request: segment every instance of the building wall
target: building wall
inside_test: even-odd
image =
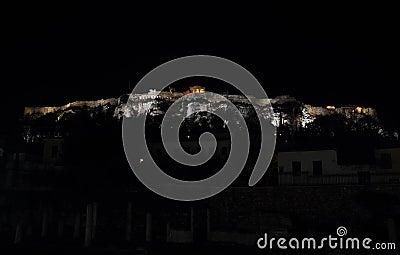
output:
[[[375,157],[377,161],[378,165],[378,168],[382,170],[386,170],[400,172],[400,148],[389,148],[387,149],[379,149],[375,151]],[[391,168],[387,168],[383,165],[385,164],[380,164],[382,159],[382,154],[389,154],[391,157]]]
[[[298,185],[314,185],[337,184],[349,185],[352,184],[367,184],[372,183],[376,184],[385,183],[400,183],[400,148],[393,148],[391,149],[381,149],[375,151],[375,156],[376,164],[352,165],[338,165],[336,152],[331,150],[317,151],[282,152],[278,154],[279,180],[279,184]],[[313,175],[313,161],[322,161],[322,175]],[[292,163],[293,161],[301,162],[301,175],[293,174]]]
[[[313,161],[322,161],[322,174],[327,175],[340,174],[341,172],[338,166],[337,161],[337,155],[335,151],[331,150],[324,150],[322,151],[308,151],[286,152],[282,152],[278,153],[278,165],[281,172],[283,169],[283,174],[290,174],[293,172],[292,165],[292,161],[297,161],[301,162],[301,169],[302,175],[306,175],[313,176]]]
[[[44,114],[52,113],[58,111],[62,111],[67,109],[71,107],[88,107],[93,108],[101,106],[108,104],[116,105],[118,103],[118,99],[114,98],[110,98],[110,99],[91,101],[76,101],[62,106],[48,107],[25,107],[24,110],[24,114],[25,116],[33,114],[46,115]]]

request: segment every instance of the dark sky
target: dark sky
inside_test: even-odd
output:
[[[7,123],[2,128],[9,126],[21,113],[24,105],[59,105],[71,101],[115,97],[128,92],[128,80],[133,84],[154,67],[174,58],[194,54],[209,54],[228,58],[242,65],[255,75],[271,97],[283,94],[290,94],[308,103],[321,105],[356,104],[377,107],[380,115],[391,126],[398,127],[398,121],[389,121],[391,116],[397,120],[397,93],[392,89],[399,84],[400,57],[399,16],[394,7],[362,6],[297,6],[285,7],[232,5],[217,6],[199,2],[189,6],[161,6],[152,1],[151,6],[106,4],[77,4],[56,2],[39,4],[33,1],[28,5],[20,3],[1,8],[1,40],[0,44],[1,82],[1,112]]]

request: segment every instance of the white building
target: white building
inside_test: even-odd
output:
[[[284,174],[292,174],[296,176],[303,176],[301,175],[313,176],[337,174],[341,174],[340,173],[337,161],[337,155],[336,151],[330,150],[322,150],[320,151],[307,151],[285,152],[280,152],[278,155],[279,173]]]
[[[337,153],[333,150],[307,151],[282,152],[278,153],[278,158],[279,184],[284,185],[310,185],[333,184],[357,184],[380,183],[400,183],[400,148],[393,148],[391,149],[380,149],[375,151],[375,164],[357,165],[344,165],[338,164]]]

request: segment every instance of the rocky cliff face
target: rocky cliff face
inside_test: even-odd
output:
[[[227,95],[225,97],[238,107],[245,118],[250,118],[255,107],[263,113],[264,117],[271,119],[272,124],[278,127],[284,125],[300,127],[305,127],[319,117],[335,115],[339,115],[346,119],[359,119],[365,117],[369,117],[378,121],[376,109],[352,105],[339,107],[331,106],[314,106],[301,102],[290,96],[282,96],[271,99],[260,99],[254,100],[253,106],[246,97],[238,95]],[[68,115],[72,115],[77,112],[86,111],[90,113],[97,111],[112,112],[112,116],[116,118],[131,117],[147,114],[154,115],[162,115],[171,104],[184,95],[181,93],[176,93],[151,91],[145,94],[123,95],[120,97],[94,101],[76,101],[62,106],[50,107],[25,107],[24,114],[24,119],[36,120],[50,114],[55,116],[58,121]],[[191,104],[185,109],[183,109],[185,115],[188,116],[197,109],[195,104]],[[207,102],[201,106],[201,110],[206,110],[213,107],[217,107],[215,102]],[[274,111],[272,112],[267,109],[268,102],[272,105]]]

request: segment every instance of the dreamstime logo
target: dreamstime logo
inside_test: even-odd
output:
[[[337,228],[337,235],[340,237],[347,235],[347,229],[345,227],[341,226]]]
[[[335,249],[358,250],[362,249],[371,250],[396,250],[396,243],[391,242],[385,243],[378,242],[374,244],[372,239],[367,237],[362,239],[355,237],[345,237],[347,234],[347,230],[344,226],[339,226],[336,231],[337,237],[331,235],[319,239],[312,237],[306,237],[301,239],[294,237],[288,239],[284,237],[275,238],[274,236],[269,238],[266,232],[263,237],[259,238],[257,242],[258,249],[266,249],[264,248],[272,249],[276,248],[284,250],[289,249],[294,249],[292,250],[301,249],[313,250],[330,249]]]
[[[208,161],[214,153],[217,145],[216,139],[212,134],[207,132],[202,134],[198,140],[201,147],[200,152],[194,155],[185,152],[180,145],[179,136],[179,128],[186,117],[181,114],[183,108],[194,102],[200,103],[214,101],[222,102],[227,106],[223,109],[207,109],[207,111],[221,118],[228,127],[231,139],[231,147],[229,156],[224,166],[217,173],[210,177],[199,181],[185,181],[174,178],[166,174],[157,166],[149,152],[145,138],[145,126],[146,116],[124,117],[122,128],[124,149],[128,161],[134,173],[141,182],[152,191],[160,195],[174,200],[191,201],[208,198],[220,192],[229,186],[239,175],[243,169],[249,155],[250,142],[248,129],[243,117],[237,108],[226,98],[216,93],[206,92],[188,94],[173,103],[165,114],[161,126],[161,135],[164,147],[171,158],[176,161],[189,167],[200,165]],[[170,84],[183,78],[195,76],[204,76],[223,80],[238,89],[249,101],[254,106],[254,100],[261,98],[268,102],[263,107],[273,112],[266,93],[253,75],[241,66],[229,60],[218,57],[200,55],[202,56],[190,56],[176,59],[159,66],[144,76],[132,91],[131,96],[149,91],[151,89],[161,91]],[[260,152],[249,180],[249,186],[255,185],[265,173],[271,161],[275,146],[276,134],[276,128],[271,124],[271,120],[261,114],[257,107],[255,108],[261,128],[260,143]],[[206,141],[211,141],[212,150],[205,150]],[[205,110],[194,110],[200,112]]]

